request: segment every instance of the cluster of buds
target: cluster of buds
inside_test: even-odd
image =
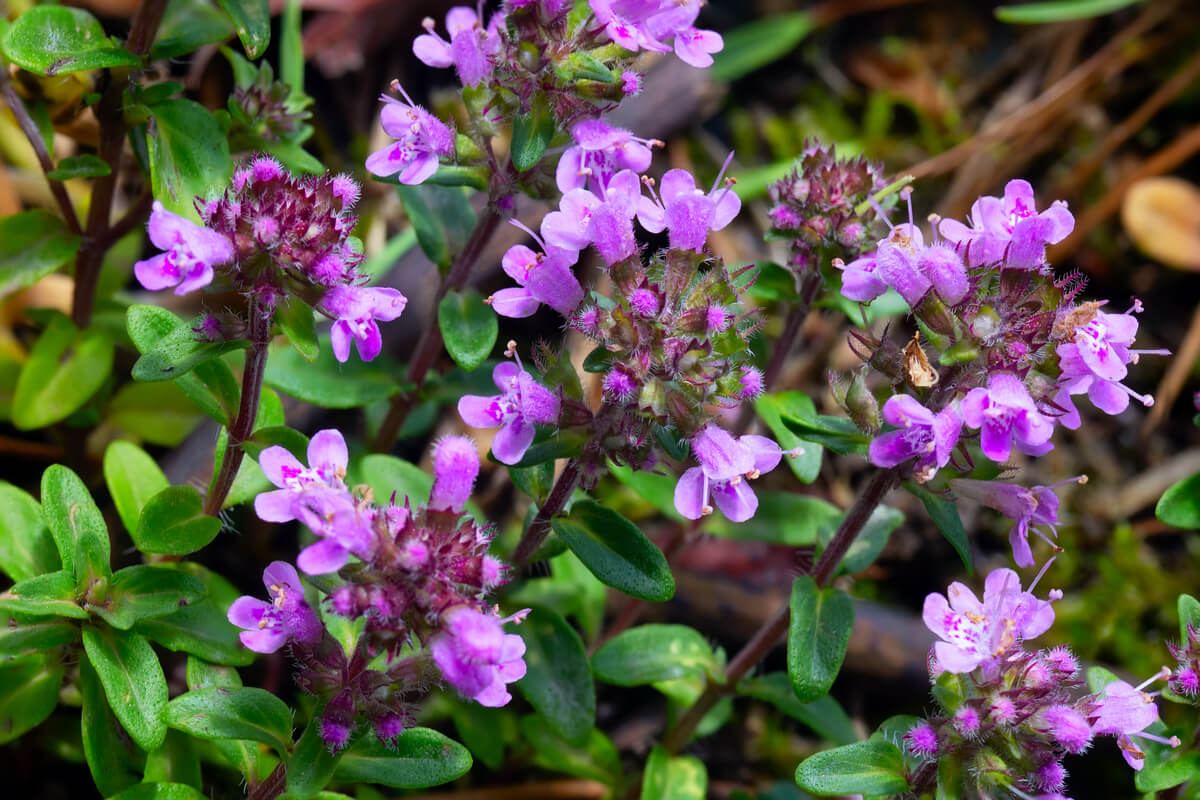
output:
[[[341,583],[324,600],[324,612],[363,622],[350,653],[326,630],[316,612],[305,603],[298,573],[288,563],[273,563],[263,575],[272,602],[243,597],[230,606],[229,620],[244,629],[242,643],[257,652],[272,652],[287,644],[297,665],[297,685],[327,701],[321,717],[321,736],[332,751],[345,747],[360,721],[370,726],[380,740],[391,741],[412,724],[416,701],[439,679],[484,706],[500,706],[512,699],[505,686],[525,675],[524,644],[519,636],[503,632],[503,623],[520,621],[526,612],[503,619],[483,599],[506,581],[506,566],[486,553],[493,533],[464,513],[480,466],[475,446],[465,437],[448,437],[437,444],[434,456],[434,481],[429,503],[376,506],[369,489],[345,484],[348,453],[342,434],[333,429],[318,432],[309,444],[306,466],[281,446],[264,449],[258,462],[276,488],[255,498],[257,516],[268,522],[302,521],[319,539],[300,553],[296,564],[310,576],[337,573]]]
[[[824,147],[814,141],[806,141],[792,173],[770,186],[769,193],[774,204],[769,213],[774,236],[791,238],[793,251],[788,267],[797,274],[819,267],[824,254],[835,255],[852,261],[869,249],[886,233],[886,228],[874,213],[872,202],[886,187],[881,163],[862,158],[838,158],[834,146]]]
[[[1063,758],[1086,751],[1096,736],[1114,735],[1126,762],[1140,770],[1145,757],[1134,739],[1147,739],[1178,747],[1178,739],[1167,740],[1143,731],[1159,718],[1152,694],[1142,691],[1149,682],[1165,677],[1165,671],[1138,687],[1116,680],[1093,694],[1082,693],[1077,659],[1064,647],[1035,651],[1025,649],[1024,642],[1045,633],[1055,620],[1051,602],[1062,594],[1051,590],[1049,600],[1038,599],[1031,588],[1023,591],[1016,572],[999,568],[988,575],[982,602],[964,584],[952,583],[946,596],[934,592],[925,599],[923,622],[940,638],[929,657],[930,674],[941,713],[923,720],[904,735],[904,747],[917,761],[909,782],[918,795],[941,783],[941,791],[968,796],[1063,800],[1066,775]],[[951,779],[960,783],[956,788],[945,784]]]
[[[231,120],[230,141],[233,150],[251,150],[265,143],[291,139],[299,133],[311,115],[307,108],[311,100],[293,97],[293,89],[288,84],[274,79],[274,73],[269,63],[263,61],[252,83],[235,86],[227,105]]]
[[[1056,425],[1077,429],[1081,420],[1071,397],[1084,394],[1100,409],[1113,415],[1126,409],[1132,396],[1148,406],[1154,401],[1121,383],[1140,355],[1167,351],[1133,349],[1139,301],[1125,314],[1105,313],[1100,302],[1075,302],[1084,282],[1078,276],[1056,279],[1046,260],[1046,246],[1062,241],[1073,229],[1073,218],[1061,201],[1038,213],[1030,184],[1018,179],[1007,184],[1004,197],[981,197],[972,207],[972,225],[931,216],[936,231],[930,243],[913,221],[909,198],[909,223],[894,226],[873,252],[841,266],[843,296],[866,304],[893,288],[909,305],[919,331],[905,348],[856,332],[852,342],[868,365],[884,375],[897,391],[883,403],[882,418],[893,427],[872,441],[869,456],[877,466],[892,467],[912,461],[913,479],[925,483],[950,462],[956,448],[968,469],[973,462],[970,442],[989,460],[1004,466],[1016,452],[1039,457],[1050,450]],[[1017,564],[1028,567],[1035,562],[1025,539],[1029,522],[1055,525],[1057,500],[1047,486],[1030,489],[965,481],[952,483],[954,490],[1010,514],[1018,524],[1012,537]]]
[[[1194,703],[1200,698],[1200,631],[1189,622],[1186,626],[1186,638],[1178,644],[1169,642],[1166,646],[1178,663],[1177,667],[1172,671],[1168,684],[1172,692]]]
[[[210,284],[218,273],[235,290],[254,298],[261,312],[270,315],[285,297],[303,300],[334,321],[331,336],[334,353],[341,362],[347,360],[352,341],[365,361],[375,358],[382,346],[377,320],[394,320],[403,311],[407,299],[396,289],[366,287],[357,268],[362,259],[360,246],[351,236],[356,220],[352,210],[360,195],[359,184],[345,176],[294,177],[271,157],[259,156],[235,171],[231,184],[219,198],[196,202],[203,227],[155,203],[148,226],[151,242],[165,252],[135,264],[135,276],[146,289],[157,290],[173,287],[176,294],[184,294]],[[241,335],[241,329],[212,316],[199,331],[214,340]]]

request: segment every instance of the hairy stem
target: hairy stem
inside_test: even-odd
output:
[[[517,566],[524,565],[545,540],[551,529],[551,521],[554,516],[562,511],[580,481],[581,474],[578,459],[572,458],[567,463],[551,490],[545,502],[539,508],[537,513],[524,533],[513,554],[512,561]]]
[[[249,308],[251,345],[245,360],[239,407],[237,416],[229,430],[226,444],[219,472],[206,499],[204,510],[207,515],[217,516],[235,480],[244,455],[244,442],[252,437],[260,400],[267,357],[273,309],[263,306],[257,295],[252,293]]]
[[[462,289],[483,250],[494,234],[505,215],[500,209],[501,201],[491,201],[487,206],[460,254],[443,278],[433,300],[434,316],[430,325],[423,334],[409,362],[406,377],[412,388],[393,397],[387,414],[380,427],[372,446],[372,452],[385,452],[390,449],[409,414],[416,403],[429,371],[442,350],[443,342],[435,311],[448,291]]]
[[[113,201],[119,175],[126,130],[124,118],[124,86],[123,73],[112,69],[107,75],[108,83],[95,110],[100,129],[98,157],[110,167],[110,174],[97,178],[93,183],[83,245],[76,259],[72,314],[76,326],[86,327],[90,322],[99,275],[104,255],[115,240],[108,236]],[[146,56],[156,35],[168,0],[143,0],[134,18],[126,45],[129,50],[139,56]]]
[[[726,668],[724,682],[717,683],[710,680],[703,693],[665,737],[663,746],[670,753],[677,753],[687,744],[702,719],[722,697],[735,691],[738,683],[751,669],[761,661],[787,631],[789,622],[789,602],[785,602],[734,657]],[[835,569],[875,509],[889,492],[899,483],[899,476],[895,470],[879,470],[872,477],[844,518],[833,539],[823,552],[812,573],[817,585],[823,587],[829,582]]]

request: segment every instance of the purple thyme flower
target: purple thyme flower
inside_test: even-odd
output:
[[[544,302],[564,316],[570,315],[584,298],[584,291],[571,269],[578,259],[578,251],[550,245],[518,221],[511,219],[511,223],[524,230],[541,246],[543,252],[537,252],[524,245],[513,245],[502,258],[502,268],[520,287],[503,289],[488,297],[487,302],[499,315],[513,318],[530,317]]]
[[[1128,375],[1127,364],[1138,362],[1138,357],[1145,354],[1168,355],[1168,350],[1131,350],[1138,326],[1137,319],[1132,315],[1143,311],[1139,300],[1125,314],[1108,314],[1099,310],[1099,304],[1073,309],[1064,316],[1071,328],[1066,333],[1067,341],[1057,346],[1061,371],[1060,382],[1061,390],[1054,402],[1068,412],[1060,418],[1065,427],[1076,430],[1080,424],[1079,414],[1070,396],[1085,393],[1096,407],[1111,415],[1119,414],[1128,407],[1130,397],[1134,397],[1148,407],[1154,404],[1152,395],[1140,395],[1120,382]]]
[[[1075,482],[1086,483],[1086,478],[1080,475],[1049,486],[1035,486],[1028,488],[1015,484],[993,481],[985,481],[966,479],[955,479],[950,481],[950,488],[958,495],[973,499],[1006,515],[1016,523],[1009,534],[1015,563],[1020,567],[1029,567],[1035,563],[1028,541],[1031,525],[1046,525],[1050,530],[1051,535],[1056,536],[1057,516],[1059,501],[1053,489],[1066,483]],[[1042,533],[1033,530],[1056,549],[1061,549]]]
[[[914,480],[922,483],[931,479],[939,469],[947,464],[962,428],[962,418],[957,407],[953,405],[935,414],[909,395],[899,394],[891,397],[885,402],[882,413],[885,420],[900,429],[879,435],[870,443],[869,456],[871,463],[881,467],[894,467],[912,458],[917,459],[913,469]]]
[[[339,285],[328,290],[316,306],[318,311],[335,320],[330,332],[332,349],[339,363],[348,360],[352,340],[355,345],[361,359],[370,362],[381,352],[382,342],[377,320],[390,321],[400,316],[407,303],[407,298],[396,289],[345,285]]]
[[[638,220],[646,230],[656,234],[667,228],[670,247],[702,252],[709,232],[720,230],[730,223],[741,209],[741,200],[729,185],[722,185],[722,178],[734,154],[730,153],[710,191],[706,193],[696,186],[695,178],[686,170],[672,169],[663,175],[657,194],[650,187],[651,197],[639,197],[637,209]]]
[[[487,707],[501,707],[512,699],[505,685],[521,679],[527,670],[524,661],[525,645],[520,635],[504,633],[502,625],[507,622],[519,622],[528,613],[528,609],[503,619],[459,604],[442,613],[442,629],[430,642],[429,648],[435,663],[441,671],[444,679],[464,695]]]
[[[638,174],[644,173],[651,163],[652,157],[651,148],[664,145],[660,140],[636,138],[629,130],[612,127],[598,119],[586,119],[575,124],[570,134],[576,143],[562,154],[556,169],[556,182],[560,191],[565,194],[574,189],[592,188],[598,195],[614,175],[623,170],[630,170]]]
[[[431,509],[461,512],[470,498],[480,467],[480,459],[474,444],[466,436],[449,436],[436,443],[434,453],[434,478],[429,505]]]
[[[426,16],[421,25],[428,32],[417,37],[413,43],[413,52],[421,61],[430,66],[443,68],[454,65],[464,86],[476,86],[489,76],[493,67],[490,58],[495,55],[501,44],[498,29],[503,15],[495,14],[485,30],[475,10],[468,7],[457,6],[450,9],[446,17],[446,26],[451,38],[448,43],[435,32],[435,21]]]
[[[586,189],[572,189],[563,195],[558,210],[548,213],[543,219],[541,231],[548,245],[579,252],[593,243],[607,264],[611,265],[632,255],[636,250],[632,221],[641,197],[641,182],[637,174],[630,170],[623,170],[610,178],[600,189],[600,196]]]
[[[270,522],[286,522],[296,518],[323,539],[301,551],[297,563],[307,574],[322,574],[335,571],[345,564],[351,553],[367,559],[373,551],[374,539],[370,524],[370,509],[359,509],[344,482],[349,453],[340,431],[326,428],[313,436],[307,450],[308,467],[303,466],[287,449],[277,445],[264,449],[259,456],[259,464],[267,478],[280,489],[259,494],[255,499],[255,510],[260,519]]]
[[[1159,713],[1152,695],[1141,690],[1153,681],[1167,678],[1171,671],[1164,667],[1161,671],[1136,687],[1119,680],[1108,683],[1104,688],[1103,697],[1097,696],[1088,714],[1093,733],[1115,735],[1124,760],[1135,770],[1142,770],[1145,754],[1133,741],[1132,737],[1146,739],[1178,748],[1180,741],[1177,737],[1166,738],[1144,732],[1144,729],[1159,719]]]
[[[1053,432],[1054,420],[1039,411],[1023,381],[1014,374],[1001,372],[990,375],[987,389],[978,387],[971,390],[962,400],[962,414],[967,427],[981,430],[981,447],[984,454],[994,462],[1003,463],[1009,459],[1013,444],[1026,455],[1041,456],[1053,448],[1049,440]]]
[[[910,729],[903,737],[907,750],[919,756],[930,756],[937,752],[938,740],[936,732],[928,722],[922,721]]]
[[[466,424],[478,428],[501,427],[493,441],[492,450],[497,460],[509,465],[519,463],[535,436],[535,424],[551,424],[557,421],[559,410],[559,400],[553,393],[539,383],[517,363],[505,361],[497,365],[493,372],[493,380],[502,393],[491,397],[465,395],[458,402],[458,412]],[[510,343],[510,352],[516,344]]]
[[[1037,213],[1032,186],[1025,180],[1012,180],[1006,186],[1003,198],[988,196],[981,197],[973,204],[970,216],[971,228],[954,219],[940,220],[939,231],[965,258],[972,267],[996,264],[1012,269],[1035,269],[1045,265],[1045,245],[1059,243],[1070,234],[1074,226],[1074,220],[1064,201],[1056,201],[1046,210]]]
[[[271,598],[270,602],[247,596],[240,597],[232,603],[226,615],[230,623],[244,629],[239,635],[240,640],[248,649],[261,653],[273,653],[290,640],[309,644],[320,639],[323,631],[322,622],[304,600],[304,589],[295,568],[283,561],[274,561],[264,570],[263,581]]]
[[[1054,616],[1050,601],[1039,600],[1029,591],[1022,591],[1018,574],[1008,569],[996,569],[989,574],[985,583],[984,598],[982,604],[967,586],[957,582],[951,584],[946,595],[931,592],[925,599],[922,617],[927,627],[942,640],[934,644],[935,655],[940,669],[957,674],[968,673],[986,661],[996,658],[1020,641],[1038,636],[1051,626]],[[1050,600],[1060,598],[1062,593],[1055,590],[1050,592]]]
[[[178,296],[212,283],[214,267],[223,265],[234,259],[236,252],[228,238],[169,211],[159,202],[155,200],[148,226],[149,237],[155,246],[166,251],[146,260],[137,261],[134,268],[137,279],[146,289],[155,291],[174,286]]]
[[[411,185],[420,184],[431,176],[437,169],[439,156],[448,157],[454,155],[454,137],[449,128],[424,108],[415,104],[396,81],[392,83],[393,89],[401,93],[407,104],[383,94],[380,98],[385,104],[380,113],[381,122],[386,133],[398,141],[368,156],[365,163],[367,170],[373,174],[382,177],[396,175],[400,183]]]
[[[693,26],[700,9],[700,0],[589,0],[593,13],[613,42],[624,48],[635,52],[642,49],[668,53],[672,49],[664,41],[675,37],[675,52],[680,59],[692,66],[706,67],[712,64],[711,53],[717,52],[724,46],[721,37],[713,31],[696,30]]]
[[[687,469],[679,480],[674,493],[674,504],[679,513],[690,520],[713,513],[713,504],[732,522],[741,522],[751,518],[757,510],[758,500],[747,481],[777,467],[783,454],[777,443],[763,436],[745,435],[735,440],[727,431],[710,423],[691,439],[691,446],[700,466]]]

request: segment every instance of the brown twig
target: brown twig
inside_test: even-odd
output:
[[[11,83],[6,70],[0,70],[0,84],[4,99],[30,144],[44,173],[51,192],[63,216],[69,230],[76,235],[81,235],[82,230],[78,216],[62,181],[51,178],[49,174],[55,167],[38,129],[23,101]]]
[[[1111,130],[1101,143],[1072,169],[1069,175],[1055,187],[1050,196],[1056,198],[1074,197],[1085,182],[1120,145],[1142,129],[1156,113],[1193,85],[1200,77],[1200,52],[1190,59],[1159,87],[1123,122]]]
[[[609,790],[607,785],[596,781],[581,779],[565,779],[486,788],[482,787],[462,791],[440,792],[409,796],[409,800],[590,800],[607,796]]]
[[[442,280],[433,300],[435,315],[429,326],[424,332],[409,361],[406,378],[413,387],[394,396],[372,445],[372,452],[385,452],[390,449],[418,398],[429,371],[442,349],[443,342],[439,326],[436,320],[436,307],[449,291],[461,289],[466,283],[487,242],[491,239],[504,217],[498,201],[489,202],[460,254]]]
[[[526,530],[513,553],[512,560],[515,565],[524,565],[545,540],[551,529],[552,518],[562,510],[578,485],[581,477],[580,465],[577,459],[573,458],[568,461],[551,490],[545,502],[540,506],[536,515]]]
[[[106,250],[135,228],[142,224],[151,210],[154,198],[152,192],[147,188],[126,211],[124,215],[107,230],[101,240]]]

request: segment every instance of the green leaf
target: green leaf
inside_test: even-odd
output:
[[[212,745],[244,776],[256,780],[269,772],[271,768],[263,769],[273,759],[256,742],[245,740],[213,740]],[[188,689],[193,690],[212,687],[240,688],[243,684],[235,668],[216,665],[190,655],[187,660],[186,681]]]
[[[806,409],[793,405],[783,409],[782,416],[783,424],[803,439],[815,442],[839,454],[867,454],[869,438],[851,420],[840,417],[808,413]]]
[[[183,607],[199,601],[206,595],[206,587],[202,581],[171,568],[147,565],[135,565],[120,570],[113,574],[109,587],[106,602],[102,605],[91,606],[89,610],[93,611],[114,627],[127,631],[138,620],[170,614]]]
[[[401,368],[383,355],[368,363],[352,358],[343,364],[338,362],[334,356],[327,336],[321,336],[320,354],[314,362],[309,362],[293,347],[271,346],[264,377],[265,383],[275,389],[305,402],[331,409],[357,408],[387,398],[401,390],[396,380]]]
[[[110,575],[110,542],[104,519],[86,487],[77,475],[68,468],[55,464],[43,473],[41,487],[43,515],[57,546],[66,571],[74,575],[77,588],[85,591],[93,579]]]
[[[357,464],[357,473],[360,480],[370,486],[376,498],[385,499],[390,497],[395,493],[397,503],[402,503],[405,498],[409,499],[414,506],[428,502],[431,493],[433,477],[415,465],[393,456],[373,454],[363,457]]]
[[[203,548],[215,538],[222,526],[220,520],[215,517],[205,515],[203,511],[203,499],[198,490],[191,486],[170,486],[153,496],[144,506],[133,537],[135,543],[142,552],[175,555],[187,555]]]
[[[234,34],[233,28],[227,16],[209,4],[200,2],[169,2],[160,25],[157,38],[149,53],[149,60],[154,61],[173,59],[190,54],[201,46],[224,41]]]
[[[59,692],[65,671],[61,665],[49,663],[47,658],[35,656],[14,661],[0,665],[0,745],[7,744],[38,725],[51,714],[57,705]]]
[[[1155,508],[1156,515],[1161,521],[1178,528],[1196,529],[1200,528],[1200,472],[1169,487],[1159,500]]]
[[[844,514],[840,509],[819,497],[779,491],[758,491],[759,506],[753,518],[741,523],[732,523],[722,518],[708,520],[706,530],[723,537],[737,540],[758,541],[795,547],[815,545],[822,534],[836,529]]]
[[[217,188],[227,183],[233,170],[227,139],[212,113],[198,103],[184,98],[172,98],[150,107],[152,116],[147,137],[151,181],[154,197],[171,211],[193,220],[199,219],[193,203],[197,197],[205,199]]]
[[[33,347],[18,380],[13,398],[12,421],[17,428],[26,430],[43,427],[66,418],[83,406],[111,375],[114,355],[114,343],[104,331],[95,328],[80,332],[66,315],[55,314]]]
[[[320,350],[312,307],[297,297],[290,296],[277,307],[275,319],[290,343],[305,360],[312,362],[318,357]]]
[[[27,655],[43,653],[53,648],[74,642],[80,637],[78,625],[62,620],[43,621],[36,617],[13,616],[5,612],[0,612],[0,661]]]
[[[812,576],[800,576],[793,584],[787,653],[788,657],[788,671],[795,694],[803,702],[812,702],[827,694],[840,669],[854,624],[854,609],[850,597],[838,588],[818,588]]]
[[[538,96],[534,101],[530,110],[518,113],[514,117],[510,153],[513,165],[521,172],[531,169],[540,161],[556,130],[556,122],[545,98]]]
[[[175,730],[168,730],[164,743],[156,751],[147,754],[143,782],[148,783],[171,783],[190,786],[196,789],[202,788],[201,767],[196,745],[191,738]]]
[[[467,289],[460,292],[449,291],[439,304],[437,322],[448,352],[457,364],[466,371],[473,371],[487,358],[495,346],[499,330],[497,315],[483,300],[480,294],[473,289]]]
[[[291,88],[293,92],[302,92],[304,87],[304,58],[301,22],[301,0],[287,0],[281,19],[280,56],[280,80]]]
[[[117,718],[137,745],[148,752],[158,748],[164,741],[166,733],[164,713],[168,696],[164,672],[153,649],[144,638],[132,632],[115,630],[106,626],[86,625],[83,630],[83,639],[86,652],[103,685],[109,704]]]
[[[572,746],[554,734],[541,717],[531,714],[519,720],[522,737],[531,744],[534,750],[534,763],[546,769],[602,782],[613,788],[621,781],[622,767],[618,752],[609,738],[596,728],[591,729],[586,743],[580,746]]]
[[[1137,745],[1143,749],[1145,756],[1143,768],[1135,773],[1135,785],[1139,792],[1150,793],[1160,792],[1194,779],[1200,772],[1200,753],[1193,749],[1184,747],[1174,748],[1149,740],[1139,739]],[[1160,721],[1145,730],[1150,733],[1161,736],[1169,732]]]
[[[282,757],[286,757],[292,746],[292,711],[283,701],[269,692],[256,688],[209,687],[190,691],[172,700],[167,704],[166,721],[169,726],[201,739],[235,739],[261,742],[275,749]]]
[[[0,47],[8,59],[22,68],[41,75],[51,76],[119,66],[134,67],[140,66],[140,59],[134,54],[112,43],[95,17],[85,10],[60,6],[36,6],[26,11],[10,24],[4,34]]]
[[[106,411],[107,422],[149,443],[176,448],[203,421],[196,406],[177,384],[172,382],[139,383],[131,382],[122,386],[109,402]]]
[[[319,733],[320,720],[319,716],[314,715],[300,737],[293,752],[287,762],[287,776],[286,791],[289,797],[295,800],[305,800],[323,789],[332,777],[340,756],[330,753]]]
[[[108,797],[140,782],[145,756],[120,730],[118,723],[109,706],[95,669],[87,659],[80,659],[78,687],[82,701],[81,730],[84,755],[95,784],[102,796]]]
[[[552,526],[556,534],[601,581],[630,595],[655,602],[664,602],[674,596],[675,582],[662,551],[631,522],[616,512],[589,499],[576,502],[568,519],[553,519]]]
[[[191,786],[179,783],[143,783],[125,790],[118,794],[107,799],[109,800],[208,800],[207,796]]]
[[[1050,2],[1036,2],[1013,6],[1002,6],[995,9],[995,15],[998,20],[1012,24],[1042,24],[1087,19],[1111,13],[1140,3],[1144,0],[1054,0]]]
[[[716,54],[710,72],[712,79],[718,81],[732,81],[743,77],[789,53],[817,27],[818,21],[812,13],[802,11],[786,14],[778,14],[746,24],[724,34],[724,48]]]
[[[1200,601],[1188,594],[1181,594],[1177,601],[1177,610],[1179,618],[1180,634],[1180,641],[1186,644],[1189,640],[1188,627],[1190,625],[1197,630],[1200,630]]]
[[[201,364],[248,345],[245,340],[226,342],[199,341],[192,327],[165,310],[147,311],[147,306],[132,306],[128,312],[127,325],[131,336],[142,351],[142,355],[134,365],[131,375],[135,380],[149,382],[173,380],[185,375]],[[155,330],[159,336],[147,340]],[[148,345],[144,350],[140,345],[143,341]]]
[[[460,744],[435,731],[423,727],[406,730],[396,741],[395,747],[391,748],[371,738],[360,739],[345,752],[333,773],[335,782],[344,783],[364,782],[380,784],[395,788],[424,788],[440,785],[456,779],[468,771],[472,763],[470,753]]]
[[[798,766],[795,778],[800,787],[813,794],[824,795],[860,794],[865,796],[894,795],[909,791],[902,754],[898,748],[877,733],[868,740],[820,752],[808,758]]]
[[[489,184],[489,172],[484,166],[448,165],[439,165],[436,172],[425,181],[424,185],[430,185],[448,187],[466,187],[481,191],[487,191]]]
[[[270,14],[267,0],[218,0],[219,5],[229,17],[247,54],[250,59],[257,59],[265,52],[270,40]]]
[[[61,219],[43,210],[37,209],[8,216],[0,220],[0,298],[23,288],[26,288],[72,259],[80,247],[80,237],[70,233]]]
[[[226,427],[236,412],[240,399],[240,389],[228,366],[224,362],[214,359],[194,366],[191,372],[174,377],[174,382],[203,412]],[[126,324],[128,333],[141,354],[147,354],[165,340],[185,340],[195,335],[191,326],[167,310],[153,306],[135,305],[128,308]]]
[[[526,676],[517,683],[517,688],[557,735],[574,745],[583,744],[594,725],[596,708],[595,689],[587,654],[580,636],[561,616],[545,608],[535,608],[517,632],[526,644],[525,662],[527,669]]]
[[[503,765],[507,735],[515,726],[511,724],[515,719],[510,709],[484,707],[473,701],[460,698],[454,702],[451,712],[456,732],[460,740],[466,745],[473,755],[493,770],[498,769]]]
[[[955,549],[969,574],[973,573],[970,545],[955,503],[909,481],[905,481],[904,488],[919,499],[944,537]]]
[[[660,745],[656,745],[652,750],[647,760],[643,778],[640,798],[644,800],[704,800],[707,796],[708,776],[704,764],[698,759],[692,756],[672,756]]]
[[[132,532],[136,531],[142,510],[151,498],[169,486],[169,482],[153,458],[138,446],[129,442],[117,440],[111,443],[105,451],[103,462],[103,472],[108,489],[126,530]]]
[[[142,620],[135,624],[134,630],[170,650],[186,652],[218,664],[245,665],[254,661],[254,654],[242,646],[238,637],[239,630],[229,622],[226,616],[227,609],[241,593],[224,578],[194,563],[180,563],[177,568],[206,584],[207,593],[204,598],[169,615]]]
[[[461,250],[474,227],[476,216],[469,199],[469,192],[462,188],[424,184],[417,186],[398,185],[397,191],[398,196],[416,235],[418,244],[430,261],[444,269],[448,268],[455,253]]]
[[[757,677],[743,679],[738,686],[738,692],[771,704],[784,713],[800,721],[827,741],[840,745],[853,743],[859,739],[852,721],[836,700],[828,694],[813,702],[803,703],[794,694],[788,674],[784,672],[776,672]]]
[[[615,478],[653,506],[662,514],[677,523],[683,524],[684,518],[674,506],[674,490],[678,480],[674,477],[634,469],[628,466],[619,465],[610,460],[608,464],[609,471]]]
[[[19,582],[0,595],[0,611],[21,614],[46,615],[62,616],[77,619],[86,619],[88,615],[78,603],[76,585],[73,575],[66,571],[60,571],[36,576]]]
[[[42,574],[60,569],[63,565],[53,538],[44,521],[40,506],[32,496],[23,490],[5,481],[0,481],[0,569],[14,581],[20,581]]]
[[[596,650],[592,657],[592,669],[597,678],[607,683],[622,686],[633,686],[675,679],[688,675],[703,673],[717,679],[721,670],[717,659],[705,638],[695,629],[682,625],[649,624],[639,626],[621,633]]]
[[[875,508],[837,567],[837,574],[852,574],[860,572],[870,566],[884,549],[891,534],[904,520],[903,513],[893,508],[881,505]],[[822,551],[826,548],[836,532],[833,527],[823,527],[818,534],[818,541]]]
[[[91,154],[82,154],[61,159],[55,168],[47,173],[46,177],[52,180],[64,181],[75,178],[89,178],[102,177],[111,174],[111,167],[101,159]]]
[[[783,450],[793,452],[783,458],[795,476],[805,484],[811,484],[819,474],[822,460],[823,448],[818,444],[802,439],[782,422],[782,414],[784,409],[791,406],[807,406],[807,412],[815,417],[816,413],[812,400],[804,392],[789,392],[761,395],[755,403],[757,413],[767,425]]]

